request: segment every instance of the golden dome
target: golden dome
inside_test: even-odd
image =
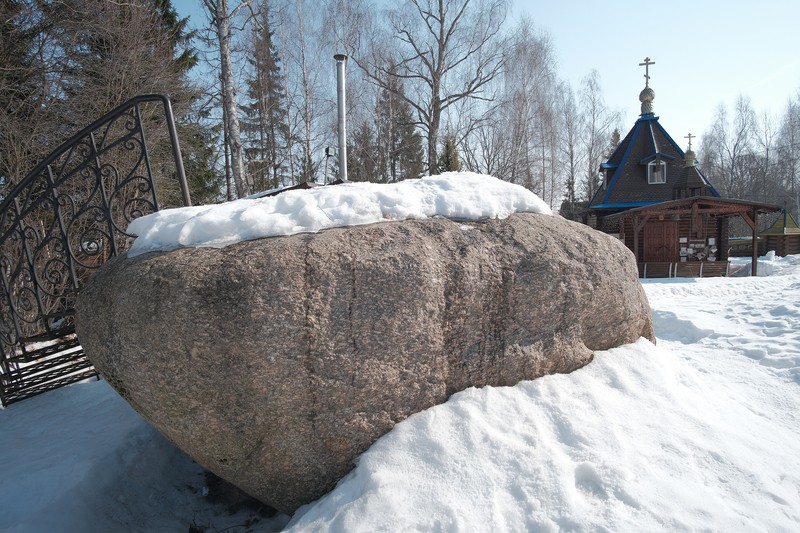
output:
[[[641,103],[641,115],[653,113],[653,107],[652,103],[655,97],[655,91],[647,85],[641,92],[639,96],[639,99]]]

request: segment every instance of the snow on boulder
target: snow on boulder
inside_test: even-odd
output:
[[[289,513],[329,491],[354,465],[354,459],[398,422],[469,387],[510,385],[551,373],[572,371],[590,362],[593,350],[604,350],[645,337],[654,341],[650,310],[631,254],[618,240],[562,218],[539,213],[518,213],[475,221],[426,218],[329,229],[323,231],[243,241],[220,248],[192,247],[112,259],[82,288],[77,304],[77,331],[88,356],[102,375],[152,424],[199,463],[274,508]]]
[[[362,182],[302,190],[291,190],[272,197],[246,199],[220,204],[159,211],[135,220],[129,225],[128,232],[138,236],[129,253],[130,257],[150,251],[162,251],[185,247],[223,247],[243,240],[318,231],[331,228],[400,220],[429,218],[438,216],[456,219],[504,218],[515,212],[531,212],[552,214],[550,208],[536,195],[523,187],[490,176],[467,172],[449,172],[444,174],[390,184],[378,184]]]

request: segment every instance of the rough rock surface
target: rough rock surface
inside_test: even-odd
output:
[[[244,242],[220,249],[194,248],[113,259],[82,289],[77,306],[78,333],[86,352],[101,374],[152,424],[203,466],[275,508],[288,513],[324,494],[353,467],[354,458],[407,416],[447,400],[448,395],[472,386],[510,385],[550,373],[572,371],[590,362],[593,350],[608,349],[644,336],[654,341],[650,309],[638,279],[633,255],[616,239],[556,216],[517,213],[506,219],[465,222],[437,219],[385,223]]]

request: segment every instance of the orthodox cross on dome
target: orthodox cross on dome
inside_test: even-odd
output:
[[[691,139],[697,136],[695,136],[690,133],[683,137],[688,139],[688,150],[691,150]]]
[[[649,66],[655,64],[655,62],[651,61],[649,57],[646,57],[643,63],[639,63],[639,66],[645,66],[646,72],[644,76],[646,80],[646,87],[649,87],[649,78],[650,80],[649,71]]]

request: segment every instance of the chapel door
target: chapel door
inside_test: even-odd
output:
[[[679,261],[679,253],[678,222],[674,221],[651,221],[646,224],[644,231],[644,262],[675,262]]]

